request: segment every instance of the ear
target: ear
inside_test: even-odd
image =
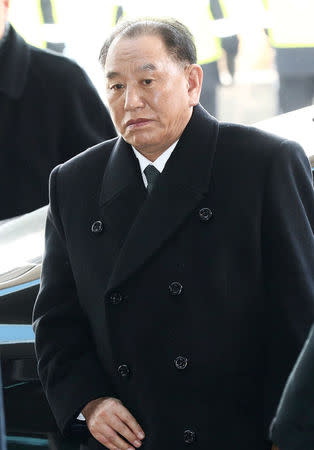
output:
[[[186,74],[188,85],[188,93],[190,102],[189,106],[196,106],[199,102],[200,95],[202,86],[203,75],[203,71],[200,65],[196,64],[192,64],[186,67],[187,74],[186,72]]]

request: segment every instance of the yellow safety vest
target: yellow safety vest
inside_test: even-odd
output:
[[[42,26],[43,24],[47,23],[46,17],[42,8],[41,0],[10,0],[9,19],[12,24],[18,33],[22,35],[25,40],[32,45],[42,48],[47,48],[47,42],[43,39]],[[57,23],[57,14],[55,0],[49,0],[51,9],[53,23]]]
[[[183,2],[180,0],[170,0],[172,1],[161,0],[154,2],[144,2],[141,0],[127,0],[120,2],[123,9],[123,15],[122,20],[131,18],[148,16],[153,17],[172,17],[180,21],[186,25],[194,36],[197,53],[198,64],[206,64],[218,60],[222,54],[222,49],[219,38],[214,35],[212,29],[212,22],[214,19],[211,13],[208,0],[194,0],[192,8],[189,3]]]
[[[285,48],[310,47],[314,46],[314,27],[313,23],[314,17],[314,0],[263,0],[265,7],[269,14],[270,25],[269,30],[269,35],[271,43],[274,47],[281,48]]]

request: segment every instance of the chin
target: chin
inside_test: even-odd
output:
[[[125,140],[132,145],[137,149],[141,150],[142,149],[148,148],[153,145],[153,146],[156,145],[156,140],[148,137],[142,138],[140,136],[136,137],[137,136],[132,136]]]
[[[133,141],[135,142],[130,142],[132,146],[136,148],[139,152],[140,151],[144,150],[149,147],[149,144],[137,141]]]

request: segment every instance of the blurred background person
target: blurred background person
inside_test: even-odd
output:
[[[76,63],[56,53],[34,47],[25,42],[8,21],[9,0],[0,0],[0,144],[1,154],[0,177],[0,220],[12,217],[32,211],[48,203],[48,178],[53,167],[97,143],[115,136],[115,130],[106,108],[86,74]],[[28,5],[34,0],[24,0]]]
[[[179,0],[170,2],[163,0],[156,2],[147,2],[145,3],[141,0],[122,0],[116,6],[116,22],[120,20],[126,20],[137,17],[154,16],[165,16],[172,17],[184,23],[190,30],[194,36],[197,50],[198,63],[202,66],[204,76],[200,102],[205,109],[213,115],[217,117],[217,88],[220,83],[218,63],[223,54],[223,49],[226,53],[230,78],[233,78],[235,70],[235,58],[237,54],[239,41],[235,34],[227,35],[221,38],[217,37],[214,32],[214,23],[216,19],[222,19],[228,17],[228,4],[223,0],[195,0],[192,7],[190,3],[185,3]]]
[[[226,68],[230,77],[230,82],[232,82],[235,74],[235,59],[238,52],[239,44],[239,40],[237,35],[227,31],[224,37],[219,38],[214,34],[213,25],[216,20],[227,18],[229,15],[227,4],[224,0],[211,0],[204,4],[207,8],[207,17],[206,16],[206,11],[199,11],[199,18],[202,24],[202,28],[199,28],[199,20],[195,20],[192,28],[192,34],[197,37],[198,63],[202,66],[204,77],[200,100],[200,103],[214,116],[218,115],[217,100],[218,93],[217,89],[220,83],[220,79],[218,62],[222,58],[224,50],[226,55]],[[200,17],[208,18],[207,23]]]
[[[278,102],[278,113],[284,113],[307,106],[312,104],[314,93],[314,29],[313,25],[314,11],[314,0],[263,0],[266,9],[269,15],[269,24],[268,33],[270,42],[275,51],[275,58],[279,79]]]
[[[235,0],[209,0],[209,10],[210,18],[214,20],[213,25],[215,25],[219,19],[219,21],[229,22],[229,26],[225,26],[223,34],[217,39],[221,48],[225,51],[226,61],[226,67],[228,70],[230,77],[230,83],[232,82],[235,74],[236,67],[235,62],[239,47],[239,39],[235,31],[234,24],[232,27],[233,12],[234,6],[232,9],[233,1]]]
[[[13,26],[18,32],[28,43],[37,47],[44,48],[55,51],[62,54],[65,48],[64,35],[60,26],[60,15],[62,16],[61,0],[10,0],[10,21]]]

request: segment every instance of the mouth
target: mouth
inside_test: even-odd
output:
[[[152,120],[151,119],[143,118],[137,118],[139,119],[129,120],[126,124],[126,128],[130,130],[130,129],[134,129],[143,127],[152,122]]]

